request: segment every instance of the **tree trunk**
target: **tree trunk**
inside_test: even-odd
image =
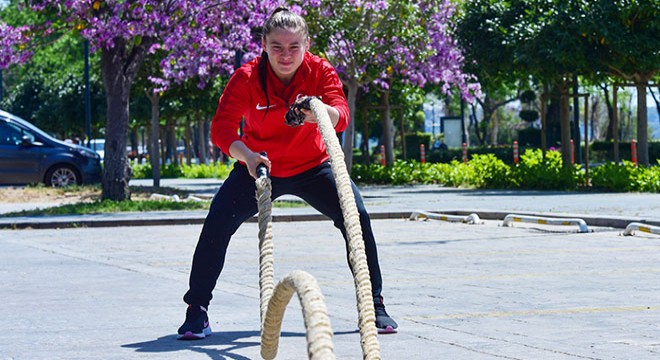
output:
[[[381,92],[382,117],[383,133],[385,149],[386,166],[391,167],[394,162],[394,129],[393,122],[390,115],[389,91]]]
[[[643,78],[636,82],[637,98],[637,150],[638,162],[640,165],[647,166],[649,165],[648,138],[648,121],[646,92],[647,80]]]
[[[139,153],[139,149],[138,134],[137,127],[134,127],[130,129],[130,145],[132,156],[136,157],[137,158]]]
[[[186,162],[187,165],[191,165],[191,160],[192,156],[191,152],[192,146],[192,137],[191,120],[189,114],[186,118],[185,130],[184,137],[184,142]]]
[[[499,124],[499,117],[498,112],[494,111],[491,116],[490,123],[490,144],[494,146],[498,146]]]
[[[492,139],[488,139],[488,131],[491,126],[492,120],[495,115],[496,117],[496,111],[498,107],[490,97],[486,94],[485,98],[480,104],[483,112],[481,124],[480,125],[478,121],[475,129],[475,133],[477,138],[481,145],[487,145],[489,141],[492,145]]]
[[[107,95],[107,114],[104,163],[104,169],[102,183],[103,188],[102,199],[108,199],[118,201],[130,200],[129,179],[130,181],[130,168],[127,155],[127,140],[129,109],[128,105],[130,86],[127,81],[118,81],[106,87]]]
[[[160,186],[161,169],[160,162],[160,148],[159,143],[160,135],[159,112],[159,102],[160,96],[156,93],[150,93],[147,90],[147,96],[151,103],[151,123],[150,150],[149,148],[150,156],[150,163],[152,167],[153,187],[158,189]]]
[[[102,181],[102,199],[108,199],[118,201],[130,200],[129,182],[130,178],[130,169],[126,150],[129,118],[129,98],[132,79],[119,70],[122,65],[117,59],[120,55],[118,49],[104,49],[101,63],[106,93],[107,109],[106,136],[104,150],[104,169]]]
[[[568,86],[562,86],[560,90],[560,125],[562,149],[562,159],[564,168],[568,168],[572,166],[571,161],[572,153],[570,143],[571,139],[570,108],[570,103],[568,95]]]
[[[593,97],[593,100],[591,104],[591,109],[589,114],[590,132],[590,137],[592,141],[596,141],[601,139],[601,124],[597,122],[597,114],[600,102],[599,101],[599,97]]]
[[[204,128],[205,130],[204,121],[202,120],[197,121],[198,143],[199,160],[198,164],[202,164],[207,165],[207,149],[206,138]]]
[[[124,38],[114,38],[115,46],[109,49],[103,47],[101,55],[101,68],[103,81],[106,93],[107,111],[104,169],[102,181],[102,199],[108,199],[118,201],[130,200],[130,191],[129,187],[130,171],[126,147],[128,134],[130,89],[137,73],[147,54],[147,49],[151,46],[152,40],[146,36],[139,45],[129,46]]]
[[[346,85],[348,89],[347,99],[349,108],[350,117],[348,125],[344,132],[342,145],[346,166],[349,173],[350,174],[352,168],[353,154],[353,141],[355,129],[355,123],[354,119],[356,112],[356,104],[358,88],[358,84],[354,81],[350,81]]]
[[[167,149],[166,153],[167,153],[171,163],[179,165],[178,156],[176,142],[176,121],[174,117],[169,117],[167,121],[167,130],[166,134],[167,138]]]
[[[609,141],[613,140],[614,136],[614,132],[613,128],[614,122],[613,120],[614,116],[614,112],[612,104],[609,97],[608,85],[606,84],[600,86],[603,91],[608,117],[608,123],[606,135],[605,140]]]

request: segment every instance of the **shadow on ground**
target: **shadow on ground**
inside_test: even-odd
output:
[[[243,341],[243,339],[255,338],[259,340],[260,332],[256,331],[224,331],[215,333],[201,340],[185,341],[177,341],[176,335],[172,334],[160,337],[154,340],[122,345],[123,348],[133,348],[136,352],[155,353],[177,352],[185,350],[192,351],[208,355],[209,359],[218,360],[225,360],[229,359],[240,360],[250,360],[250,358],[235,353],[236,350],[252,347],[260,347],[259,341]],[[305,337],[306,333],[288,332],[282,332],[280,337]],[[334,336],[341,335],[353,334],[359,331],[334,332]]]

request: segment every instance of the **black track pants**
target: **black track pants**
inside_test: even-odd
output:
[[[183,298],[186,303],[207,306],[212,298],[212,292],[224,265],[226,253],[231,237],[243,222],[255,215],[258,211],[255,195],[256,191],[255,181],[249,174],[245,166],[237,163],[229,176],[213,198],[209,212],[206,218],[195,250],[189,282],[189,289]],[[273,201],[284,194],[297,195],[320,212],[330,218],[343,235],[347,246],[346,233],[335,182],[329,162],[295,176],[284,178],[271,178]],[[380,297],[382,288],[382,280],[378,260],[377,249],[369,218],[359,191],[353,182],[352,184],[361,224],[374,299]]]

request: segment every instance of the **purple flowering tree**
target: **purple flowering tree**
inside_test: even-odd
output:
[[[27,34],[29,30],[28,26],[13,27],[1,22],[0,23],[0,70],[7,68],[10,64],[25,62],[31,56],[30,52],[25,50],[25,46],[28,41]]]
[[[411,1],[379,0],[345,0],[329,2],[314,0],[304,0],[303,7],[306,11],[314,47],[334,65],[348,91],[347,95],[352,119],[354,119],[357,95],[361,88],[375,87],[387,93],[393,80],[423,87],[428,84],[439,84],[444,92],[449,92],[452,87],[458,87],[465,98],[471,100],[474,93],[479,91],[479,85],[473,82],[473,77],[462,72],[463,57],[454,40],[449,25],[454,8],[450,0],[415,0]],[[344,135],[344,152],[349,170],[352,164],[354,124],[352,120]],[[393,127],[386,110],[385,123],[387,156],[388,164],[393,163]]]
[[[153,76],[156,91],[164,91],[174,83],[179,83],[191,78],[197,78],[201,87],[218,74],[232,69],[236,51],[255,52],[258,46],[251,31],[255,27],[262,24],[265,16],[274,6],[273,1],[264,0],[211,2],[200,0],[173,0],[169,1],[149,0],[108,1],[94,0],[43,0],[29,2],[30,10],[45,14],[56,21],[52,23],[32,24],[33,38],[29,38],[25,27],[13,28],[0,24],[0,67],[5,67],[12,63],[26,61],[30,53],[21,52],[28,42],[37,43],[41,32],[76,31],[89,41],[92,51],[101,51],[101,70],[106,93],[107,105],[106,142],[102,195],[103,199],[122,200],[130,199],[129,187],[130,171],[126,149],[129,118],[129,97],[131,87],[143,63],[159,55],[162,73]]]

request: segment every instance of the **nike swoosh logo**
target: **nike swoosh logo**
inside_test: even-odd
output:
[[[263,110],[274,107],[277,105],[262,106],[258,103],[256,106],[256,109],[259,110]]]

